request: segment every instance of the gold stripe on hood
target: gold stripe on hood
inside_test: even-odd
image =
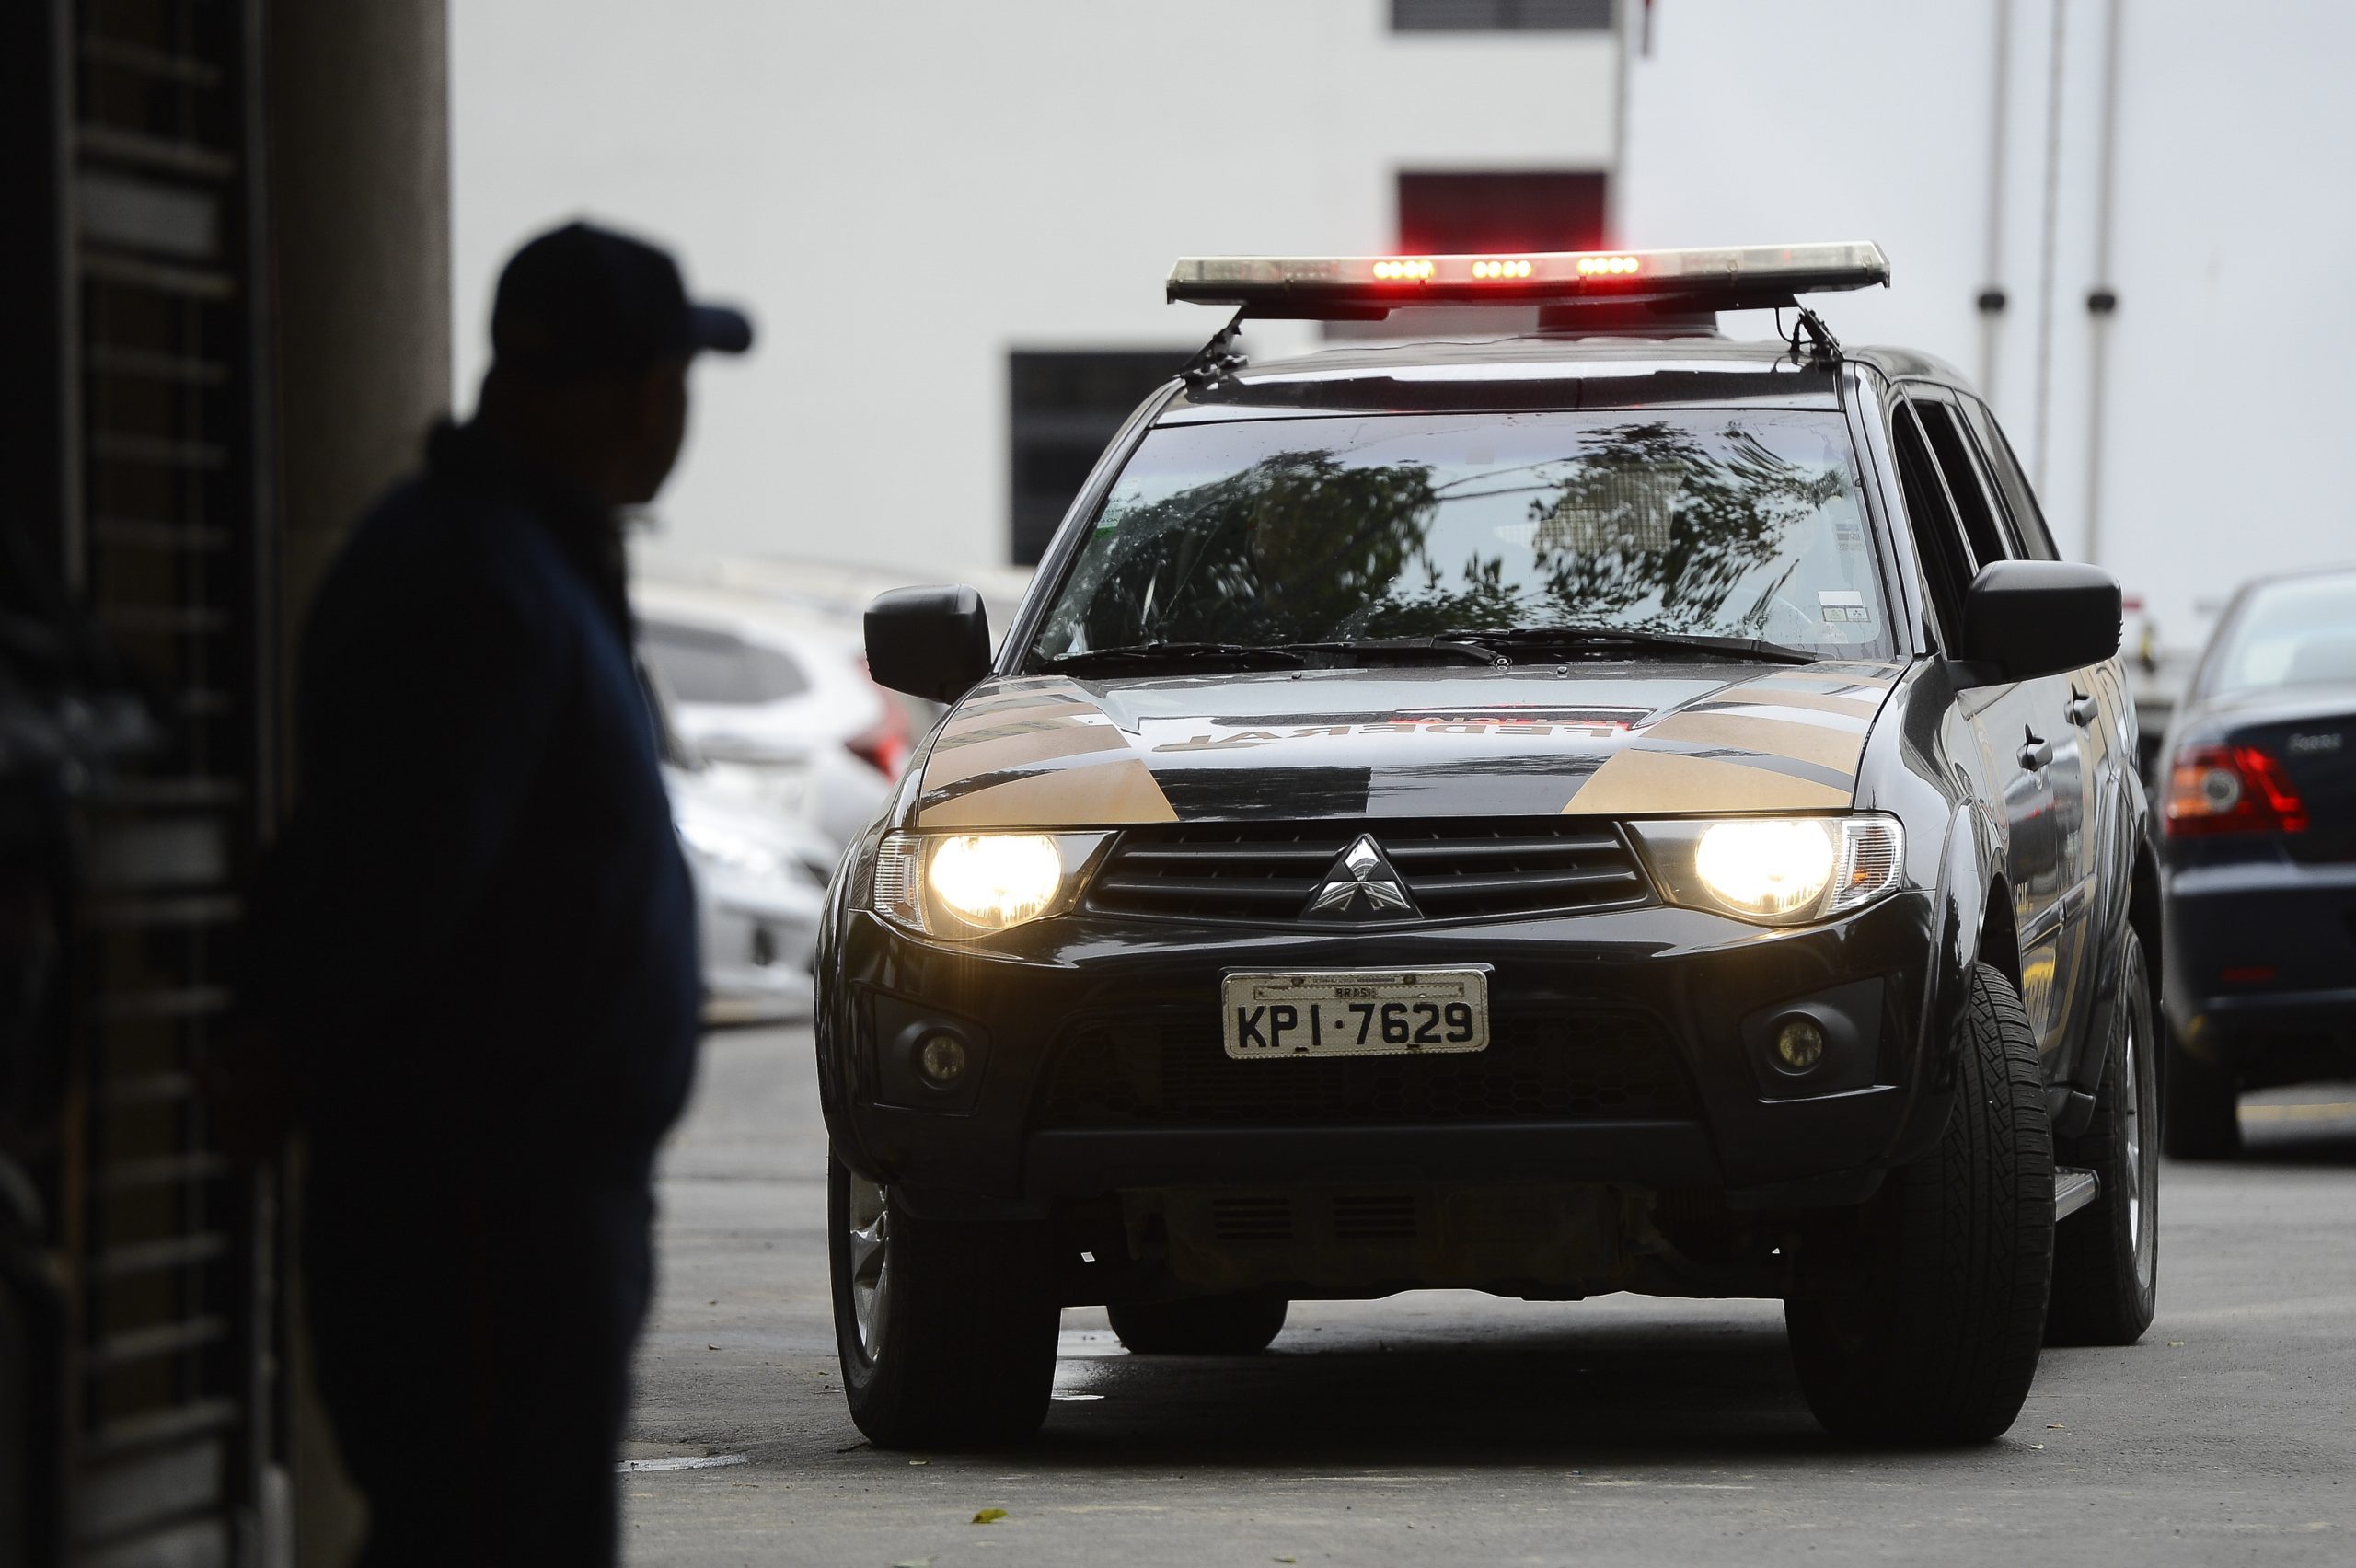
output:
[[[1565,814],[1617,816],[1832,809],[1849,804],[1854,790],[1741,761],[1630,746],[1616,753],[1581,784],[1564,809]]]
[[[1569,814],[1623,815],[1837,809],[1854,801],[1855,778],[1869,726],[1894,680],[1895,667],[1885,663],[1808,667],[1776,672],[1717,692],[1639,729],[1577,787],[1564,811]]]
[[[1037,677],[1009,683],[957,709],[926,754],[915,825],[922,829],[1109,825],[1175,820],[1175,814],[1147,765],[1132,753],[1128,735],[1071,683],[1059,677]]]
[[[1022,773],[963,792],[953,792],[937,800],[928,793],[921,801],[915,825],[923,829],[1094,826],[1176,821],[1175,813],[1146,764],[1130,755],[1035,773]]]
[[[1797,714],[1788,719],[1710,711],[1678,711],[1645,732],[1646,742],[1692,742],[1715,750],[1741,751],[1809,763],[1853,777],[1864,740],[1863,732],[1807,721]]]
[[[953,735],[945,732],[928,760],[924,780],[927,790],[941,789],[981,775],[1015,769],[1095,752],[1126,752],[1128,741],[1109,719],[1091,708],[1087,721],[1072,718],[1023,719],[1013,715],[994,715],[1002,721]]]

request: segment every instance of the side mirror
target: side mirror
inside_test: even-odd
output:
[[[1966,685],[1989,685],[2038,678],[2101,663],[2119,652],[2122,620],[2122,593],[2111,575],[2087,564],[2039,560],[2004,560],[1982,568],[1967,591],[1957,658],[1979,667]]]
[[[864,613],[864,639],[870,674],[876,682],[889,688],[942,703],[954,703],[990,672],[991,651],[986,612],[978,592],[967,586],[899,588],[878,596]]]

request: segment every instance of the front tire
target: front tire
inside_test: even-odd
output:
[[[1267,1347],[1283,1327],[1289,1304],[1280,1296],[1247,1293],[1158,1303],[1108,1306],[1107,1313],[1112,1327],[1125,1347],[1135,1354],[1253,1355]]]
[[[1786,1317],[1794,1362],[1810,1408],[1826,1429],[1845,1439],[1917,1446],[1991,1441],[2011,1426],[2027,1398],[2041,1347],[2052,1265],[2052,1142],[2035,1040],[2015,990],[2000,972],[1981,963],[1969,976],[1967,1004],[1955,1026],[1956,1098],[1940,1145],[1914,1163],[1892,1171],[1866,1214],[1863,1277],[1839,1295],[1787,1300]]]
[[[2236,1086],[2231,1070],[2191,1054],[2171,1027],[2166,1035],[2166,1065],[2161,1093],[2164,1146],[2168,1158],[2191,1160],[2233,1159],[2241,1150]]]
[[[1053,1257],[1044,1228],[1031,1224],[960,1222],[919,1216],[829,1155],[828,1215],[834,1309],[844,1388],[853,1422],[880,1448],[987,1447],[1021,1442],[1035,1433],[1046,1414],[1054,1377],[1059,1309],[1051,1287]]]
[[[2093,1117],[2063,1151],[2063,1163],[2095,1170],[2102,1187],[2094,1205],[2057,1225],[2053,1291],[2046,1329],[2050,1344],[2122,1345],[2134,1343],[2149,1327],[2155,1311],[2158,1171],[2149,1136],[2157,1124],[2158,1098],[2152,1053],[2154,1016],[2148,974],[2140,940],[2129,932],[2121,972],[2122,996]]]

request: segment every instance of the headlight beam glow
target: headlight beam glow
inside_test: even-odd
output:
[[[1051,907],[1063,885],[1062,860],[1054,838],[1045,834],[989,834],[943,837],[933,844],[926,870],[926,887],[943,910],[971,926],[987,930],[1001,929],[1036,917]]]
[[[1703,832],[1694,850],[1695,871],[1709,892],[1737,912],[1754,915],[1780,915],[1815,904],[1832,877],[1839,852],[1837,827],[1818,818],[1719,822]]]

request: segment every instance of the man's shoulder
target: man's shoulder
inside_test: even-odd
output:
[[[486,656],[495,647],[509,663],[518,659],[545,670],[570,661],[586,628],[583,595],[556,548],[519,502],[470,490],[430,470],[398,481],[364,514],[311,605],[306,633],[306,655],[341,665],[351,655],[374,660],[388,646],[408,650],[404,660],[424,658],[431,647],[461,660]]]
[[[549,612],[559,610],[570,575],[560,553],[521,501],[468,486],[428,469],[397,481],[363,516],[335,571],[352,590],[393,590],[419,606],[485,597]]]

